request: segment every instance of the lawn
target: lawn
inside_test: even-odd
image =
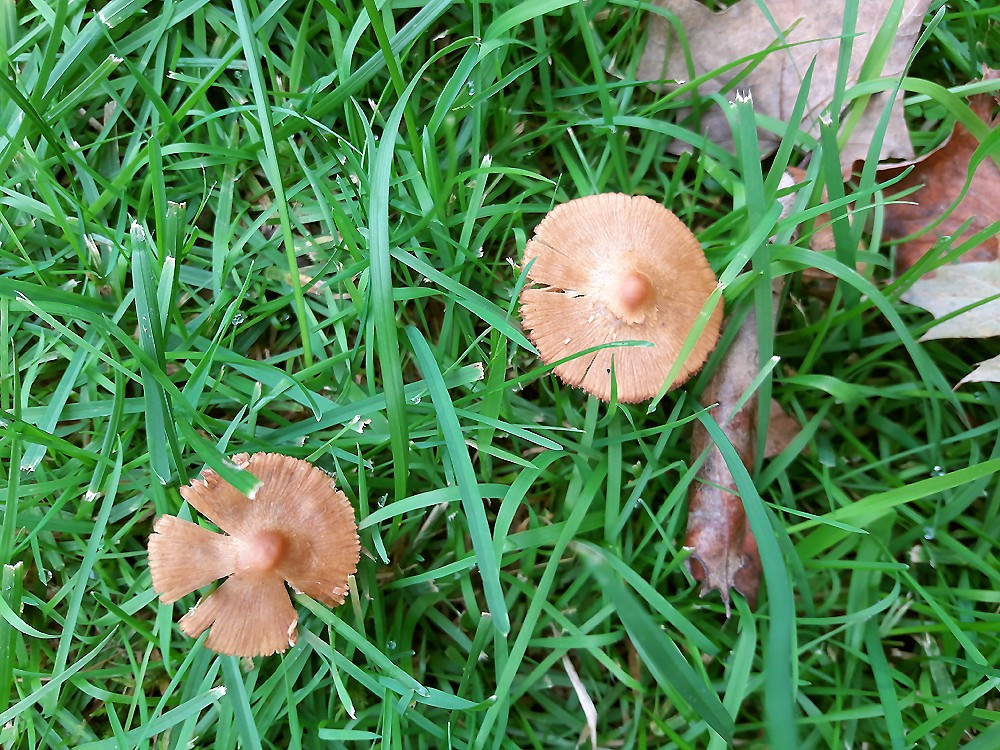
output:
[[[635,1],[304,0],[171,1],[0,0],[0,498],[0,745],[4,748],[616,748],[752,748],[1000,748],[1000,387],[990,382],[953,387],[976,363],[996,355],[996,339],[919,342],[933,318],[898,298],[915,274],[893,282],[894,246],[881,238],[882,209],[893,193],[871,169],[845,188],[867,208],[850,214],[834,204],[838,238],[864,242],[819,263],[834,273],[817,292],[804,227],[825,210],[819,186],[837,184],[835,141],[809,142],[789,131],[784,152],[762,162],[750,138],[732,154],[706,145],[685,111],[693,94],[655,91],[635,76],[650,10]],[[685,565],[686,495],[695,475],[690,432],[705,412],[698,400],[732,339],[732,329],[698,375],[651,404],[607,404],[562,384],[536,355],[520,326],[521,254],[537,223],[556,203],[604,191],[646,195],[668,207],[695,232],[724,288],[726,315],[759,310],[762,363],[756,394],[776,400],[803,428],[787,449],[735,476],[760,542],[765,576],[756,610],[736,594],[730,619],[716,591],[703,598]],[[260,450],[306,458],[332,474],[355,508],[363,551],[347,603],[333,610],[298,593],[299,643],[283,655],[246,660],[216,655],[176,627],[198,595],[164,606],[152,588],[145,545],[158,515],[194,516],[178,489],[231,454]],[[909,77],[938,87],[904,90],[909,128],[919,153],[942,141],[954,122],[949,96],[1000,62],[1000,6],[987,0],[933,1]],[[791,215],[777,218],[778,179],[786,163],[807,165],[818,189],[799,190]],[[739,98],[732,122],[753,134],[753,103]],[[778,320],[769,326],[771,280],[786,278]],[[678,136],[696,147],[677,156],[667,147]],[[857,256],[863,275],[840,262]]]

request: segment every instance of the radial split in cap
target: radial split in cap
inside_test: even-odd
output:
[[[540,223],[524,252],[524,265],[531,263],[521,298],[522,323],[544,362],[551,363],[600,345],[624,341],[649,341],[653,346],[612,347],[580,356],[557,366],[554,372],[567,384],[582,388],[602,400],[610,400],[613,361],[618,401],[632,403],[653,398],[662,387],[698,317],[718,283],[695,236],[669,210],[647,197],[616,194],[602,194],[572,200],[553,209]],[[678,386],[700,368],[718,340],[723,311],[720,299],[672,383]]]
[[[345,495],[337,490],[330,476],[310,463],[279,454],[234,455],[233,463],[248,470],[262,482],[251,500],[210,470],[180,491],[187,502],[226,533],[222,535],[171,515],[157,519],[148,549],[153,585],[163,603],[170,603],[222,577],[227,580],[180,620],[181,630],[194,638],[211,628],[205,646],[222,654],[253,656],[283,652],[296,641],[297,615],[284,584],[331,606],[342,604],[348,591],[348,577],[355,572],[361,551],[353,509]]]

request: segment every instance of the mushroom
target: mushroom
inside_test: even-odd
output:
[[[179,491],[188,503],[226,533],[220,534],[169,514],[157,519],[147,547],[153,587],[166,605],[222,577],[227,579],[180,620],[180,629],[195,638],[211,627],[205,646],[218,653],[249,657],[282,652],[297,642],[297,616],[284,583],[330,606],[342,604],[348,591],[348,577],[355,572],[361,551],[353,508],[345,495],[336,488],[330,476],[308,462],[276,453],[237,454],[231,461],[257,476],[261,483],[251,499],[238,491],[211,470]]]
[[[718,283],[696,238],[671,211],[647,197],[618,194],[602,194],[570,200],[552,209],[537,227],[523,254],[528,280],[520,296],[523,325],[545,363],[551,363],[593,347],[618,341],[643,340],[654,345],[606,348],[574,358],[555,367],[555,373],[570,386],[580,387],[604,401],[610,400],[613,362],[619,402],[633,403],[653,398],[663,385],[708,298]],[[719,302],[672,383],[680,385],[701,367],[717,342],[723,311]]]

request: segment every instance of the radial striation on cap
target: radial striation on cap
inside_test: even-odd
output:
[[[551,363],[595,347],[622,341],[649,341],[653,346],[627,346],[606,348],[576,357],[555,367],[555,372],[566,384],[582,388],[602,400],[610,400],[613,368],[619,402],[633,403],[649,399],[658,393],[679,356],[681,348],[718,283],[696,238],[671,211],[647,197],[618,194],[602,194],[572,200],[554,208],[539,224],[525,248],[523,266],[530,265],[520,299],[523,326],[545,362]],[[723,313],[720,299],[672,383],[678,386],[701,368],[717,341]]]
[[[194,638],[209,629],[206,646],[219,653],[241,656],[267,655],[285,651],[297,638],[297,615],[284,584],[331,606],[342,604],[348,592],[349,577],[355,572],[361,551],[353,508],[328,474],[308,462],[279,454],[234,455],[232,462],[249,471],[262,482],[251,500],[207,468],[200,479],[181,489],[182,497],[226,533],[219,534],[171,515],[157,519],[148,549],[153,586],[163,603],[170,603],[222,577],[225,582],[180,620],[181,631]]]

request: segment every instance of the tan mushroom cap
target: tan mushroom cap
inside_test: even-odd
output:
[[[525,249],[523,265],[533,261],[520,297],[523,325],[545,363],[554,362],[589,348],[616,341],[635,340],[649,341],[654,345],[611,348],[581,356],[555,367],[555,373],[568,385],[580,387],[604,401],[610,400],[612,358],[619,402],[634,403],[652,398],[659,392],[702,308],[718,283],[696,238],[668,209],[647,197],[618,194],[601,194],[572,200],[554,208],[540,223]],[[700,369],[717,342],[723,314],[721,299],[672,384],[679,385]]]
[[[153,587],[166,605],[222,577],[227,580],[180,620],[182,632],[195,638],[211,627],[205,646],[221,654],[249,657],[283,652],[297,641],[297,615],[284,584],[331,606],[342,604],[348,591],[348,577],[355,572],[361,551],[354,511],[346,496],[336,488],[330,476],[308,462],[277,453],[238,454],[230,460],[248,470],[262,482],[252,500],[207,468],[200,479],[179,490],[188,503],[224,531],[222,535],[171,515],[156,520],[148,548]]]

